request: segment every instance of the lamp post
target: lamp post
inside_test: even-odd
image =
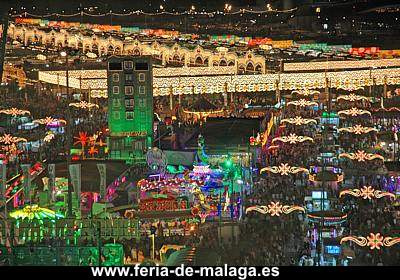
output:
[[[66,68],[66,78],[67,112],[67,119],[66,132],[65,130],[66,136],[66,153],[65,153],[67,161],[67,169],[68,187],[68,191],[67,202],[68,206],[67,211],[67,215],[68,217],[72,217],[73,213],[72,208],[72,193],[73,191],[71,178],[70,174],[69,169],[71,162],[70,150],[71,146],[72,134],[71,113],[69,103],[70,103],[69,86],[69,66],[68,64],[69,60],[68,53],[65,51],[61,51],[60,55],[65,58]]]

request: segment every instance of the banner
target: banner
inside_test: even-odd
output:
[[[100,176],[100,196],[103,200],[105,199],[106,191],[106,164],[102,163],[103,164],[97,164],[97,166]]]
[[[49,196],[48,194],[49,199],[51,198],[54,202],[53,192],[54,194],[55,182],[55,164],[48,164],[48,179],[49,177],[48,184],[48,190]]]
[[[78,210],[77,208],[79,215],[81,212],[81,202],[80,204],[81,198],[81,164],[73,164],[69,166],[69,169],[71,181],[74,191],[75,195],[77,199],[77,204]]]
[[[7,182],[6,175],[6,170],[7,172],[6,165],[4,164],[0,164],[0,203],[4,202],[5,204],[5,198],[6,180]]]
[[[31,180],[30,171],[31,165],[29,164],[23,164],[21,165],[24,181],[23,179],[23,184],[25,199],[26,202],[30,202],[31,186]]]

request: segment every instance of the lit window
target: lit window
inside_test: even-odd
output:
[[[124,68],[129,70],[132,69],[133,69],[133,62],[131,61],[124,61]]]
[[[134,112],[126,112],[126,119],[129,120],[133,120],[134,118]]]
[[[113,99],[113,103],[112,101],[113,105],[113,107],[120,107],[121,105],[120,99]]]
[[[125,95],[133,95],[133,86],[125,86]]]
[[[139,73],[139,82],[145,82],[145,73]]]
[[[119,94],[119,86],[113,86],[113,94]]]
[[[139,94],[145,94],[145,86],[139,86]]]
[[[120,119],[120,112],[113,112],[113,118],[116,119]]]
[[[112,76],[113,83],[114,82],[119,82],[119,74],[118,73],[114,73]]]
[[[125,103],[126,108],[133,108],[134,106],[134,99],[127,99],[126,98]]]
[[[132,82],[133,80],[133,74],[125,74],[125,81],[128,82]]]
[[[146,107],[146,99],[139,99],[139,107],[143,108]]]

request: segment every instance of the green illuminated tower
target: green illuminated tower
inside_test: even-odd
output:
[[[153,134],[153,99],[152,62],[150,56],[113,56],[108,59],[108,123],[110,132],[109,143],[109,154],[111,158],[118,159],[127,159],[141,157],[147,150],[147,148],[152,146]]]

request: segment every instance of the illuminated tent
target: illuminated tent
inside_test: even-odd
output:
[[[197,121],[201,124],[206,121],[207,117],[212,114],[215,114],[222,113],[224,109],[220,109],[210,101],[203,96],[200,96],[192,105],[187,108],[184,108],[183,111],[185,114],[195,116],[197,117]]]

